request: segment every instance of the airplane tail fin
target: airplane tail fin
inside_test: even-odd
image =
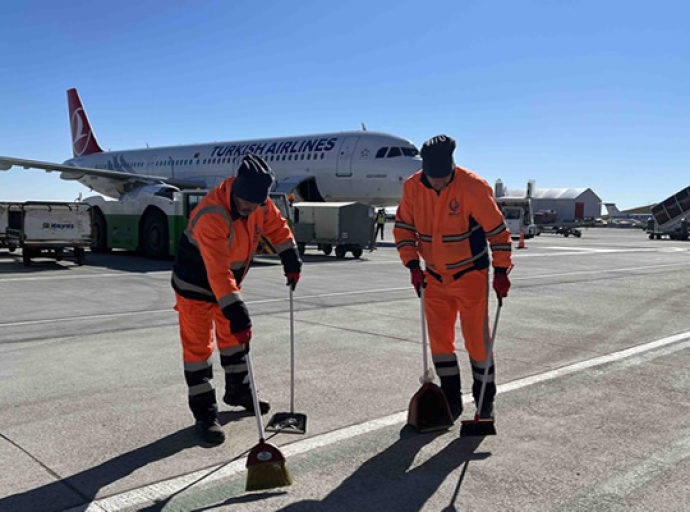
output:
[[[67,93],[73,152],[73,156],[75,157],[104,152],[98,144],[79,96],[76,88],[67,89]]]
[[[604,203],[604,205],[607,209],[607,210],[609,217],[613,217],[618,216],[622,213],[617,207],[615,203]]]

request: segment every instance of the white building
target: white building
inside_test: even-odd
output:
[[[534,188],[532,192],[532,207],[534,213],[544,210],[555,210],[558,222],[565,222],[589,218],[593,219],[601,216],[602,199],[589,188]],[[526,190],[511,189],[506,191],[508,196],[526,196]]]

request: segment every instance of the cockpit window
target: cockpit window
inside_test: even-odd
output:
[[[381,147],[377,152],[375,158],[382,158],[385,156],[386,152],[388,149],[388,147]]]
[[[414,157],[419,155],[420,154],[418,150],[417,149],[413,147],[411,148],[407,147],[403,147],[402,149],[401,147],[404,156]]]
[[[391,147],[390,150],[387,155],[387,158],[391,158],[395,157],[402,156],[402,153],[401,148],[397,147]]]

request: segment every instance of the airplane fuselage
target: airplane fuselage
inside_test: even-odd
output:
[[[235,174],[244,154],[253,153],[262,156],[274,171],[278,182],[291,179],[312,178],[324,201],[356,201],[379,206],[398,205],[402,194],[402,186],[405,179],[421,168],[421,159],[413,143],[401,137],[381,132],[353,131],[302,136],[165,147],[97,153],[66,160],[67,165],[119,171],[139,175],[148,175],[180,180],[198,182],[200,188],[211,188]],[[129,191],[124,181],[87,175],[77,176],[63,174],[63,179],[76,179],[86,186],[108,197],[118,198]]]

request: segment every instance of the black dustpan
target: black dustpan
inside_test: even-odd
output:
[[[479,413],[482,409],[489,369],[492,363],[492,359],[493,349],[495,344],[496,332],[502,304],[502,300],[499,296],[497,309],[493,327],[491,341],[489,345],[488,352],[479,399],[477,406],[477,411],[473,420],[465,420],[461,422],[460,437],[497,435],[494,418],[480,418]]]
[[[290,412],[283,412],[275,413],[266,427],[266,431],[283,433],[306,434],[307,416],[304,414],[294,412],[294,390],[295,386],[294,355],[294,310],[293,289],[291,285],[289,288],[290,318],[290,363],[291,371]]]
[[[427,350],[427,337],[424,304],[424,292],[422,287],[420,297],[420,309],[424,373],[420,380],[422,385],[410,400],[408,411],[408,424],[422,433],[449,429],[453,424],[451,412],[445,394],[439,386],[433,383],[430,371],[428,367]]]

